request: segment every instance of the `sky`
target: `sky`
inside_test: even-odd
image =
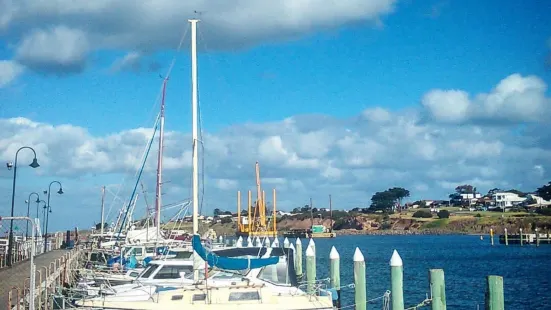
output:
[[[57,183],[52,184],[50,229],[87,228],[100,220],[101,186],[107,186],[106,211],[111,222],[130,197],[136,183],[136,175],[160,105],[161,78],[170,73],[166,94],[166,123],[162,205],[184,201],[191,196],[191,141],[190,18],[200,18],[197,33],[200,119],[202,148],[200,152],[201,210],[208,214],[215,208],[236,211],[236,191],[255,190],[255,162],[259,161],[263,187],[270,198],[271,188],[277,189],[277,207],[286,211],[304,205],[313,197],[314,206],[327,207],[329,194],[338,210],[369,206],[372,193],[397,186],[409,189],[412,201],[420,199],[446,199],[458,184],[471,184],[483,193],[494,187],[532,191],[551,180],[551,94],[548,88],[551,82],[551,3],[547,1],[344,0],[340,1],[304,0],[262,2],[253,0],[142,1],[0,0],[0,113],[0,162],[13,162],[18,148],[29,145],[36,150],[40,168],[29,168],[33,153],[26,149],[19,152],[14,214],[23,216],[27,211],[26,199],[32,191],[42,193],[52,181],[61,181],[65,194],[57,195]],[[142,176],[135,216],[145,215],[146,204],[154,202],[157,146],[155,141]],[[13,172],[0,167],[0,216],[10,214]]]

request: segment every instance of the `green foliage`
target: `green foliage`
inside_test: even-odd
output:
[[[449,219],[439,219],[429,222],[427,222],[424,226],[423,224],[423,228],[428,229],[439,229],[444,228],[448,225],[449,221]]]
[[[547,185],[541,186],[543,187],[538,188],[536,192],[538,196],[545,200],[550,201],[551,201],[551,180]]]
[[[371,201],[372,202],[368,211],[376,211],[380,210],[387,211],[391,211],[396,202],[397,203],[401,204],[402,199],[410,196],[410,191],[399,187],[395,187],[381,192],[377,192],[372,196]]]
[[[231,223],[233,222],[231,217],[223,217],[225,218],[221,218],[221,223],[224,224]]]
[[[542,209],[538,209],[536,212],[541,215],[547,216],[551,216],[551,208],[540,208]]]
[[[449,218],[450,214],[449,211],[445,210],[440,210],[437,214],[438,218],[442,219],[446,219]]]
[[[467,184],[463,184],[465,185],[460,185],[455,188],[456,193],[461,194],[471,194],[475,192],[476,190],[476,188],[471,185]]]
[[[412,216],[412,217],[417,218],[432,218],[432,216],[431,212],[424,210],[417,210]]]
[[[477,213],[474,217],[475,217],[479,218],[483,216],[479,213]]]

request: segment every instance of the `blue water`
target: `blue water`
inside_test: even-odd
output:
[[[340,236],[335,239],[316,239],[317,272],[319,279],[327,278],[329,271],[329,255],[331,246],[335,245],[340,255],[341,285],[353,283],[353,263],[352,259],[355,247],[359,247],[366,260],[367,287],[368,299],[380,296],[390,288],[390,272],[389,261],[394,249],[398,251],[404,263],[404,294],[406,307],[415,305],[422,301],[429,292],[428,270],[433,268],[444,269],[445,274],[447,305],[449,309],[484,309],[484,296],[487,275],[498,275],[504,277],[505,309],[551,309],[551,277],[549,271],[551,264],[551,245],[544,244],[539,247],[513,245],[507,246],[499,245],[496,237],[496,245],[492,247],[487,236],[481,241],[479,236]],[[353,304],[354,289],[342,289],[343,306]],[[380,309],[380,303],[369,306],[373,309]],[[308,240],[303,240],[304,249]]]

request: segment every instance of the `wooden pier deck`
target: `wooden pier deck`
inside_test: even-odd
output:
[[[26,279],[28,279],[30,271],[30,260],[25,261],[17,264],[10,268],[5,268],[0,270],[0,309],[4,309],[7,307],[8,299],[8,293],[13,286],[23,289]],[[48,267],[52,261],[53,262],[67,253],[69,251],[63,250],[54,250],[35,257],[36,271],[41,270],[42,266]]]

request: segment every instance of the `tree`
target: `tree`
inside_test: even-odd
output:
[[[301,208],[301,213],[305,213],[310,212],[310,207],[309,205],[305,205],[305,206]]]
[[[228,217],[225,217],[221,219],[221,223],[223,224],[232,223],[232,218]]]
[[[494,188],[488,191],[488,196],[492,196],[494,194],[498,192],[501,192],[501,189],[497,188]]]
[[[473,194],[476,188],[475,188],[471,185],[466,184],[464,185],[460,185],[455,188],[456,193],[461,194]]]
[[[221,209],[217,208],[215,208],[213,212],[214,216],[218,216],[222,214],[222,213]]]
[[[510,189],[505,192],[517,194],[520,197],[526,197],[527,195],[527,194],[521,191],[514,189]]]
[[[223,211],[222,214],[225,215],[232,215],[232,212],[230,211]]]
[[[392,195],[394,195],[395,200],[398,204],[400,207],[402,204],[402,199],[410,196],[410,191],[400,187],[395,187],[388,190]]]
[[[101,230],[101,223],[97,223],[95,226],[96,231],[97,230]],[[104,230],[108,228],[109,227],[108,223],[104,223]]]
[[[298,208],[294,208],[292,211],[293,214],[297,214],[301,212],[301,209],[297,207]]]
[[[536,192],[538,196],[545,200],[550,201],[551,201],[551,180],[547,185],[541,186],[543,187],[538,188]]]
[[[422,210],[417,210],[412,216],[412,217],[417,218],[432,218],[432,215],[430,211]]]
[[[450,214],[449,211],[445,210],[440,210],[437,214],[438,218],[443,219],[449,218]]]

